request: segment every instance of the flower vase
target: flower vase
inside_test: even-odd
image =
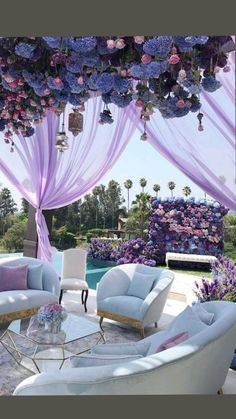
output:
[[[58,322],[53,322],[52,325],[51,332],[55,334],[59,333],[61,330],[61,323],[60,321]]]
[[[45,331],[50,332],[52,331],[52,322],[49,322],[45,321],[45,326],[44,324],[45,330]]]

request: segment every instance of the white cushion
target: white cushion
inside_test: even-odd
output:
[[[50,292],[42,290],[43,291],[37,290],[28,289],[26,290],[18,290],[6,291],[0,292],[0,314],[5,314],[37,307],[39,307],[42,305],[52,303],[58,303],[58,297]]]
[[[156,275],[149,275],[136,272],[131,282],[126,295],[133,296],[140,298],[144,300],[147,296],[151,290],[153,283],[156,278]]]
[[[200,332],[209,327],[199,319],[199,317],[195,314],[190,306],[187,306],[185,310],[181,313],[173,320],[168,328],[168,330],[172,333],[177,334],[181,332],[188,332],[188,333],[190,337]]]
[[[206,310],[203,308],[202,304],[198,301],[199,302],[194,302],[191,308],[192,308],[193,312],[198,316],[201,321],[208,325],[211,325],[213,321],[214,317],[214,313],[210,313]]]
[[[120,355],[122,356],[114,355],[102,355],[88,354],[84,354],[86,355],[72,356],[70,357],[70,361],[71,365],[73,368],[82,367],[86,367],[99,366],[112,364],[121,363],[123,364],[125,362],[132,361],[137,359],[142,358],[142,355]]]
[[[62,278],[60,285],[61,285],[61,289],[66,290],[86,290],[90,287],[88,287],[88,283],[85,280],[76,278],[64,278],[63,280]]]
[[[101,354],[106,355],[104,354],[117,355],[139,355],[146,356],[150,346],[150,342],[131,342],[129,343],[124,343],[118,344],[120,343],[108,344],[100,344],[95,346],[91,349],[92,354]]]

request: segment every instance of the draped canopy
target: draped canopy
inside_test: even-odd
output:
[[[84,131],[74,140],[70,134],[70,149],[62,154],[55,149],[55,138],[59,122],[54,113],[48,112],[42,123],[36,126],[35,135],[30,138],[19,137],[15,139],[15,153],[9,153],[3,141],[0,142],[1,157],[0,162],[0,169],[19,191],[36,209],[36,220],[38,236],[38,257],[51,261],[51,249],[48,237],[48,231],[42,210],[61,207],[69,204],[79,199],[95,186],[111,168],[120,156],[136,128],[143,130],[138,109],[133,104],[125,108],[119,108],[113,105],[109,105],[114,119],[114,124],[101,125],[97,123],[101,109],[101,99],[97,97],[87,101],[85,114]],[[235,143],[235,90],[234,67],[235,60],[234,53],[230,53],[231,71],[217,76],[223,86],[214,93],[202,93],[202,105],[204,132],[198,132],[196,114],[192,113],[180,118],[164,119],[157,110],[147,125],[148,140],[152,146],[211,196],[231,209],[236,210],[236,182],[235,164],[236,160]],[[71,111],[68,105],[66,113]]]

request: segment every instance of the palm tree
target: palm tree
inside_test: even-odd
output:
[[[133,184],[132,180],[128,179],[124,182],[124,186],[127,190],[127,202],[128,214],[129,212],[129,190],[132,188]]]
[[[153,187],[153,189],[156,193],[156,197],[158,197],[158,192],[159,192],[161,188],[159,184],[154,184]]]
[[[145,178],[141,178],[140,181],[140,186],[142,187],[142,191],[144,194],[144,188],[145,188],[147,184],[147,180]]]
[[[169,188],[171,192],[171,196],[173,197],[173,190],[175,189],[176,185],[173,181],[169,181],[171,182],[168,182],[168,188]]]
[[[183,193],[186,197],[192,193],[190,192],[192,192],[190,187],[189,186],[185,186],[182,190]]]

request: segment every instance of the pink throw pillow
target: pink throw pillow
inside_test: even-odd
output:
[[[170,348],[184,341],[189,337],[188,332],[182,332],[170,338],[164,342],[157,348],[156,352],[159,352]]]
[[[0,291],[19,290],[24,290],[28,289],[27,285],[27,281],[28,265],[19,265],[17,266],[12,267],[6,266],[0,266]]]

